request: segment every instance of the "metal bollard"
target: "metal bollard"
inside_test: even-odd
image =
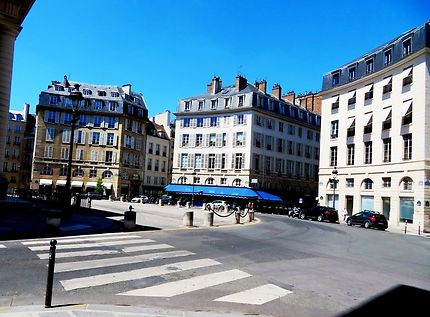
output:
[[[45,305],[46,309],[51,307],[52,297],[53,279],[54,275],[55,257],[55,252],[56,248],[57,240],[54,239],[50,241],[50,251],[49,256],[48,271],[47,282],[45,300]]]
[[[136,226],[136,212],[132,211],[133,208],[130,204],[129,209],[129,211],[125,211],[124,214],[124,228],[127,230],[134,230]]]
[[[253,210],[249,210],[248,212],[249,216],[249,222],[252,222],[254,219],[254,211]]]
[[[209,226],[213,226],[214,218],[214,213],[210,211],[208,212],[206,212],[206,225]]]
[[[235,218],[236,224],[240,224],[240,210],[236,210],[235,213]]]
[[[405,225],[404,234],[408,233],[407,232],[407,220],[405,220]]]

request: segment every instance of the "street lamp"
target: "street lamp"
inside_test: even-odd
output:
[[[194,207],[194,189],[195,179],[196,171],[193,171],[192,176],[192,195],[191,206]]]
[[[337,179],[338,171],[336,168],[335,166],[332,172],[332,178],[329,179],[330,183],[332,184],[333,192],[333,207],[335,210],[335,195],[337,184],[339,180]]]
[[[73,145],[74,139],[74,134],[76,122],[77,122],[79,117],[78,110],[81,100],[83,100],[83,94],[79,91],[80,85],[76,83],[73,90],[69,95],[69,97],[72,101],[72,123],[70,137],[69,155],[68,160],[67,176],[66,180],[65,193],[66,206],[70,206],[71,202],[71,191],[72,193],[71,184],[72,160]]]

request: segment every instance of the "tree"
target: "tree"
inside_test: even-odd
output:
[[[104,189],[105,189],[104,185],[102,183],[102,178],[99,177],[97,180],[97,183],[95,188],[95,192],[102,194],[104,193]]]

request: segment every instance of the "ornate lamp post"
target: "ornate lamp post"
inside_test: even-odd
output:
[[[333,207],[335,210],[335,196],[337,184],[339,180],[337,179],[338,171],[336,168],[335,166],[332,172],[332,178],[329,179],[330,183],[332,184],[333,192]]]
[[[70,137],[69,157],[68,158],[67,174],[65,190],[65,198],[67,206],[70,206],[71,202],[71,192],[72,194],[71,185],[71,179],[72,165],[74,134],[75,130],[75,126],[79,118],[78,108],[79,108],[81,100],[83,100],[83,95],[79,90],[80,84],[74,84],[74,90],[70,93],[69,97],[72,101],[72,123]]]

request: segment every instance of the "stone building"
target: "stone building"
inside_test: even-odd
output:
[[[304,201],[310,203],[315,202],[317,187],[320,118],[317,114],[282,99],[281,86],[274,84],[271,95],[266,92],[267,81],[256,82],[253,86],[243,76],[237,76],[235,84],[223,88],[220,78],[214,76],[205,93],[180,100],[176,114],[175,140],[172,179],[172,184],[195,184],[225,186],[254,187],[276,194],[293,203]]]
[[[25,103],[23,111],[17,111],[11,110],[9,113],[9,122],[7,127],[7,131],[5,153],[5,159],[3,165],[3,172],[8,182],[8,192],[11,194],[15,193],[17,189],[28,189],[31,181],[31,170],[34,142],[35,117],[29,114],[29,105]]]
[[[146,135],[146,126],[148,122],[148,111],[142,94],[133,92],[130,83],[122,86],[100,85],[70,82],[65,78],[64,82],[54,81],[40,94],[36,112],[36,132],[32,174],[32,188],[45,193],[59,192],[65,189],[70,143],[73,142],[72,179],[71,185],[74,192],[86,192],[95,190],[98,179],[102,180],[105,195],[118,196],[122,195],[135,196],[141,193],[143,189]],[[73,103],[69,96],[75,84],[79,84],[83,97],[77,110],[78,116],[73,141],[70,138],[73,116]]]
[[[430,148],[429,144],[430,132],[430,74],[430,22],[405,33],[344,65],[324,75],[321,94],[322,98],[322,115],[319,195],[320,204],[329,205],[335,204],[338,209],[346,209],[349,214],[364,210],[373,210],[383,213],[389,220],[389,227],[403,227],[406,221],[416,229],[430,230]],[[335,169],[338,173],[337,178],[332,173]]]

